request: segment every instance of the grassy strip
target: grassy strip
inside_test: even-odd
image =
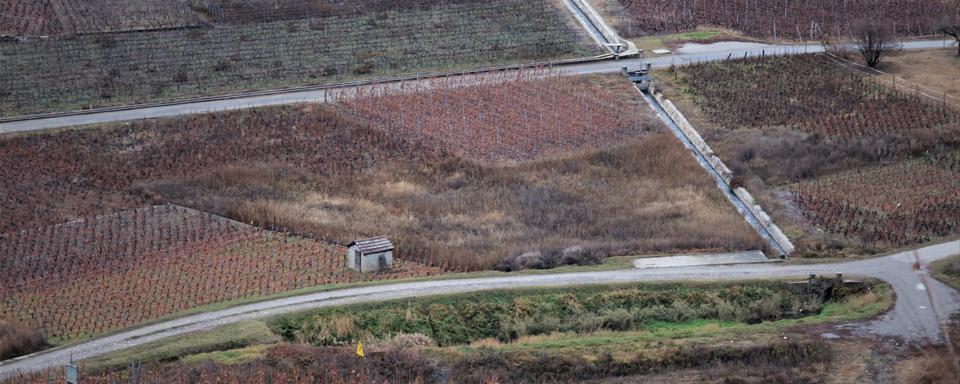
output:
[[[945,258],[930,264],[929,269],[931,276],[956,289],[960,290],[960,255],[957,255]]]
[[[494,338],[501,343],[512,343],[525,337],[570,332],[581,335],[604,331],[626,331],[649,330],[647,325],[659,322],[682,323],[694,320],[719,320],[750,324],[789,319],[797,319],[795,325],[805,324],[803,319],[813,316],[823,316],[815,322],[853,318],[875,311],[876,293],[871,291],[873,284],[838,291],[839,302],[819,303],[814,295],[804,293],[781,281],[750,281],[746,282],[676,283],[642,283],[554,288],[537,288],[480,292],[327,308],[280,316],[270,321],[271,328],[286,340],[322,346],[350,345],[361,339],[369,343],[406,334],[421,334],[429,336],[442,346],[464,345],[479,340]],[[865,296],[864,303],[853,303],[862,313],[852,313],[843,306],[848,297],[855,298]]]
[[[646,348],[648,343],[660,343],[668,340],[684,344],[756,338],[763,338],[773,335],[778,335],[786,329],[817,324],[849,322],[871,317],[879,314],[891,307],[893,300],[892,290],[886,284],[875,284],[870,291],[864,294],[851,296],[842,301],[825,303],[818,314],[804,317],[783,319],[753,324],[746,324],[741,322],[706,319],[697,319],[681,322],[650,321],[644,324],[642,330],[625,332],[613,332],[603,331],[586,335],[574,333],[564,333],[524,338],[514,343],[492,345],[504,351],[533,350],[565,350],[570,349],[589,350],[596,354],[598,348],[605,350],[610,349]],[[476,351],[483,347],[491,347],[491,342],[484,342],[458,348],[464,352]]]
[[[121,368],[135,362],[173,361],[183,356],[196,355],[207,352],[229,350],[229,353],[225,352],[210,355],[219,359],[239,361],[244,356],[253,356],[266,349],[265,345],[277,342],[279,338],[271,332],[264,322],[257,321],[244,321],[226,325],[211,330],[195,332],[163,339],[86,360],[82,363],[87,371],[95,371]],[[245,347],[256,346],[249,349],[248,353],[238,352],[237,348]]]
[[[657,35],[651,35],[635,38],[631,40],[639,48],[644,50],[645,55],[650,56],[659,56],[651,51],[655,49],[667,49],[672,50],[685,43],[708,43],[722,41],[734,41],[753,40],[745,37],[736,31],[726,30],[718,28],[699,28],[698,30],[689,32],[681,33]]]

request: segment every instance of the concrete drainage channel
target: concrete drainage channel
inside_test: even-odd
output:
[[[638,56],[640,53],[635,44],[619,37],[615,31],[610,27],[590,4],[585,0],[564,0],[563,3],[595,42],[607,51],[607,56],[616,58],[623,57],[631,57]]]
[[[712,176],[720,189],[737,210],[758,233],[782,257],[788,256],[795,248],[791,242],[744,188],[732,189],[730,185],[733,175],[729,169],[713,152],[699,134],[673,104],[652,86],[646,93],[637,88],[644,96],[648,103],[688,150],[692,152],[701,166]]]

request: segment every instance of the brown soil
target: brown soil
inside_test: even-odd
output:
[[[919,89],[923,92],[940,99],[945,98],[948,103],[960,105],[960,59],[955,48],[914,51],[904,51],[896,52],[883,59],[878,69],[889,74],[897,76],[897,86],[912,90]]]

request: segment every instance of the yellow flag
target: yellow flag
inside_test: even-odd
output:
[[[365,357],[364,351],[363,349],[362,342],[358,342],[357,350],[356,352],[357,356],[361,357]]]

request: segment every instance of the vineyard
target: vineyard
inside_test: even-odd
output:
[[[574,81],[561,77],[558,71],[534,69],[526,72],[462,79],[445,79],[431,84],[429,89],[417,90],[418,85],[366,90],[366,94],[341,103],[348,113],[366,121],[372,121],[383,129],[416,139],[442,153],[453,153],[470,159],[491,160],[530,160],[552,153],[611,145],[636,137],[651,129],[650,125],[626,112],[636,107],[629,100],[585,79]]]
[[[728,63],[705,63],[683,68],[682,73],[697,101],[710,114],[712,119],[726,128],[733,129],[745,126],[754,127],[786,125],[804,132],[815,133],[841,141],[867,136],[877,136],[909,132],[913,130],[945,126],[960,128],[960,114],[942,106],[922,101],[912,94],[897,92],[874,82],[869,78],[830,63],[820,55],[754,58]]]
[[[287,235],[265,232],[215,216],[175,206],[155,206],[9,234],[0,238],[0,268],[5,272],[0,278],[0,317],[38,326],[50,337],[62,340],[101,333],[135,325],[201,305],[241,298],[258,297],[295,289],[329,284],[423,276],[439,273],[439,269],[397,260],[393,272],[369,276],[346,270],[344,263],[345,248]]]
[[[934,237],[956,235],[960,226],[960,192],[957,188],[960,183],[960,173],[944,169],[918,161],[906,161],[892,165],[853,171],[813,180],[791,186],[797,205],[806,212],[811,221],[824,230],[876,244],[902,245],[925,241]]]
[[[197,27],[202,25],[202,18],[190,8],[190,0],[34,0],[30,1],[18,0],[0,0],[0,34],[6,34],[22,36],[48,36],[120,32]]]
[[[957,15],[958,4],[956,0],[899,0],[878,2],[873,0],[757,0],[752,1],[734,0],[692,0],[684,1],[662,0],[619,0],[628,13],[632,24],[644,34],[656,34],[691,31],[703,25],[716,26],[738,30],[755,37],[793,40],[816,40],[824,36],[848,36],[852,22],[861,19],[883,20],[888,23],[896,34],[906,36],[916,36],[934,34],[937,22],[944,16]]]
[[[689,91],[692,102],[702,109],[706,134],[713,137],[711,145],[743,176],[760,178],[767,186],[782,187],[809,223],[796,224],[812,232],[814,227],[861,245],[884,247],[910,244],[957,233],[958,196],[949,188],[958,184],[956,154],[960,144],[960,113],[934,101],[922,98],[906,88],[894,89],[816,55],[752,58],[719,63],[702,63],[678,69],[679,86]]]
[[[76,109],[258,89],[345,81],[374,76],[387,76],[566,57],[587,56],[596,52],[583,43],[587,40],[557,5],[550,1],[493,0],[481,2],[447,1],[427,1],[416,7],[393,2],[376,2],[384,11],[353,12],[309,19],[258,23],[223,24],[215,28],[160,30],[134,33],[81,35],[67,38],[31,39],[26,43],[0,45],[0,115],[5,116],[68,109]],[[370,0],[354,0],[344,4],[366,4]],[[41,12],[36,9],[17,12]]]

